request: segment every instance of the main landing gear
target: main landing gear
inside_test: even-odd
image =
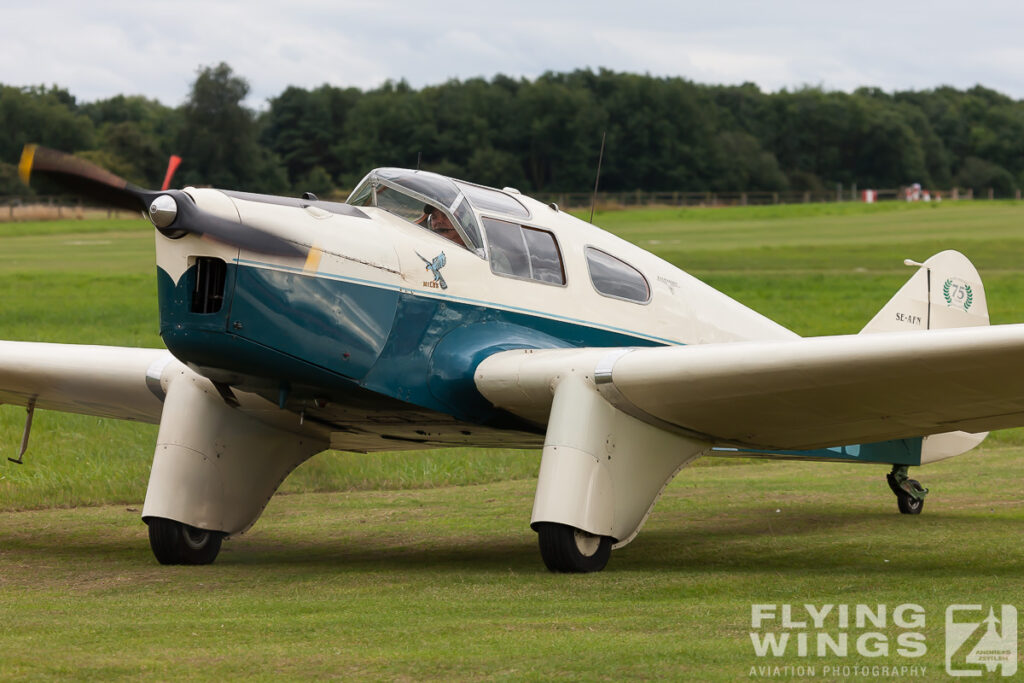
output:
[[[894,465],[892,470],[887,476],[887,482],[896,496],[899,510],[903,514],[920,514],[923,508],[924,499],[928,491],[916,480],[908,478],[908,467],[904,465]]]
[[[543,561],[550,571],[568,573],[581,573],[601,571],[607,564],[611,553],[612,539],[605,536],[597,536],[564,524],[543,522],[533,525],[538,534],[539,545]]]
[[[219,553],[222,541],[225,534],[221,532],[204,530],[172,520],[158,517],[145,518],[147,524],[151,548],[158,561],[165,565],[183,564],[188,565],[200,565],[212,563]]]

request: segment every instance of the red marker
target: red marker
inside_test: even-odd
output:
[[[161,188],[163,190],[169,189],[171,180],[182,160],[178,155],[171,155],[169,159],[169,163],[163,184]]]

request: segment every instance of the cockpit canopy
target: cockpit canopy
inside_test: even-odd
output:
[[[522,203],[506,192],[457,180],[429,172],[395,168],[380,168],[372,171],[359,183],[348,199],[349,204],[357,206],[375,206],[417,225],[433,231],[485,257],[484,242],[481,234],[479,213],[522,219],[530,217],[530,213]]]

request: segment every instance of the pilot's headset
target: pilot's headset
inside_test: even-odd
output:
[[[434,205],[426,204],[425,203],[423,211],[426,217],[424,222],[427,228],[433,231],[436,229],[433,224],[437,209]]]

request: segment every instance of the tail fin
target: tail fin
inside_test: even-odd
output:
[[[984,288],[977,270],[964,254],[949,249],[935,255],[922,264],[907,261],[907,265],[919,265],[918,270],[862,330],[862,334],[978,326],[988,326],[989,319]],[[957,431],[923,437],[921,464],[959,455],[975,447],[986,438],[988,432],[973,434]]]
[[[948,250],[935,255],[922,264],[907,261],[908,265],[919,265],[918,270],[860,332],[868,333],[982,326],[990,324],[984,289],[979,274],[971,262],[958,251]]]

